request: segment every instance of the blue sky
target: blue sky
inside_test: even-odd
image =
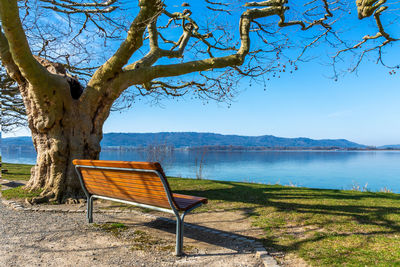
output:
[[[212,102],[206,104],[198,100],[191,100],[189,96],[173,100],[163,100],[160,105],[150,105],[147,100],[138,101],[132,109],[125,111],[112,113],[104,126],[104,132],[139,132],[184,131],[211,132],[225,134],[252,135],[272,135],[284,137],[307,137],[315,139],[332,139],[343,138],[356,142],[368,145],[400,144],[400,74],[388,75],[389,70],[372,62],[366,62],[358,69],[358,73],[348,74],[336,81],[327,77],[333,75],[330,66],[323,65],[321,59],[299,64],[299,70],[291,74],[287,73],[279,78],[272,78],[267,83],[267,91],[263,86],[254,84],[249,88],[247,80],[241,83],[242,91],[236,97],[229,109],[227,104]],[[389,50],[391,58],[398,59],[400,55],[399,45],[395,43],[395,47]],[[3,135],[5,137],[23,135],[30,135],[26,129]],[[367,21],[370,27],[368,33],[374,34],[374,25]],[[317,56],[324,51],[317,49],[310,55]],[[360,34],[366,34],[359,29]]]
[[[360,68],[358,75],[349,74],[341,78],[336,82],[326,77],[329,73],[330,69],[314,62],[303,64],[297,72],[283,76],[279,79],[273,79],[268,82],[266,92],[262,86],[251,86],[236,97],[230,108],[225,104],[211,102],[205,105],[200,101],[193,101],[188,97],[184,99],[163,101],[160,106],[153,106],[143,101],[137,103],[133,109],[120,113],[112,113],[104,126],[104,132],[142,132],[185,131],[212,132],[226,134],[251,135],[263,135],[267,134],[284,137],[308,137],[317,139],[330,138],[343,138],[369,145],[400,144],[400,104],[400,75],[388,75],[388,70],[374,64],[366,64]]]

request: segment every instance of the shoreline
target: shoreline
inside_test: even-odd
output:
[[[351,148],[347,149],[343,148],[323,148],[319,149],[311,148],[298,148],[300,149],[292,148],[276,148],[254,149],[216,149],[208,147],[195,147],[193,148],[174,148],[167,151],[172,152],[176,151],[181,152],[196,152],[200,151],[213,152],[225,152],[229,153],[240,152],[381,152],[392,152],[390,151],[396,152],[400,151],[398,148],[392,149],[359,149]],[[122,147],[118,148],[108,147],[102,147],[101,151],[115,151],[128,152],[132,151],[139,152],[145,152],[149,150],[144,148],[128,147]],[[27,149],[23,147],[15,146],[10,147],[2,147],[2,152],[25,152],[36,153],[36,150],[34,148],[30,149]]]
[[[244,179],[240,180],[223,180],[203,178],[199,179],[195,177],[184,177],[180,176],[168,175],[167,178],[170,179],[184,179],[196,181],[222,182],[233,183],[252,184],[256,185],[275,186],[280,186],[284,187],[311,190],[322,190],[320,191],[326,190],[330,191],[334,190],[343,191],[357,192],[380,193],[388,193],[400,195],[400,191],[394,191],[392,187],[387,186],[377,189],[372,189],[368,188],[368,183],[362,185],[357,183],[353,181],[353,184],[348,188],[343,187],[341,188],[326,188],[306,186],[289,181],[287,184],[281,183],[279,178],[276,182],[258,182],[254,180],[248,180]],[[6,164],[15,165],[15,167],[21,166],[28,168],[35,165],[31,164],[3,162],[1,163]],[[7,175],[7,172],[2,175]]]

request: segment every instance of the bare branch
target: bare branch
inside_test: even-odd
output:
[[[105,13],[109,13],[115,10],[118,7],[112,6],[117,0],[109,0],[103,3],[81,3],[73,1],[65,0],[61,0],[68,4],[61,3],[54,0],[39,0],[42,2],[51,4],[51,6],[42,6],[43,8],[52,10],[63,13],[70,14],[82,13],[86,14]]]
[[[51,80],[50,73],[36,61],[32,54],[28,43],[20,20],[18,7],[16,1],[0,0],[0,16],[5,35],[9,45],[9,50],[15,63],[18,67],[22,75],[31,83],[35,85],[46,84]]]
[[[388,7],[382,5],[386,3],[386,0],[356,0],[357,10],[359,19],[364,19],[373,16],[378,29],[377,33],[373,35],[365,35],[359,42],[354,45],[350,46],[340,50],[332,57],[333,61],[333,65],[334,73],[335,77],[339,76],[336,70],[336,63],[340,60],[340,56],[348,52],[354,52],[361,49],[365,45],[370,42],[374,41],[378,41],[379,39],[383,39],[383,41],[376,45],[371,46],[373,47],[362,49],[355,62],[354,66],[349,69],[351,73],[352,72],[356,71],[359,66],[362,62],[367,54],[371,52],[376,51],[378,55],[376,61],[379,62],[386,67],[393,69],[399,66],[388,66],[383,62],[382,55],[382,49],[389,44],[395,42],[399,41],[400,39],[392,37],[391,35],[386,32],[382,23],[380,17],[384,11],[388,9]]]
[[[1,130],[5,132],[9,132],[17,128],[23,127],[27,126],[27,120],[25,108],[24,103],[21,97],[18,86],[13,78],[9,77],[3,68],[1,68],[0,73],[0,116],[0,120]]]
[[[224,12],[228,14],[228,15],[232,15],[231,10],[227,10],[220,7],[225,7],[229,6],[229,4],[220,2],[214,2],[209,0],[205,0],[205,2],[213,6],[206,6],[206,8],[212,11],[217,12]],[[214,7],[217,6],[219,7]]]
[[[324,26],[329,32],[330,26],[323,22],[333,15],[329,11],[326,1],[323,1],[327,10],[323,17],[308,23],[301,21],[285,21],[285,11],[289,8],[284,5],[287,1],[283,0],[268,0],[270,1],[248,3],[244,6],[251,7],[258,7],[262,6],[264,8],[255,8],[249,9],[242,14],[240,21],[240,48],[236,50],[236,54],[220,57],[213,57],[210,53],[210,58],[182,63],[167,65],[159,65],[151,67],[145,67],[141,69],[126,68],[119,78],[118,83],[122,88],[126,88],[134,84],[147,83],[155,78],[178,76],[197,71],[203,71],[222,68],[238,66],[242,65],[246,56],[250,50],[250,39],[249,35],[251,22],[253,22],[257,19],[277,15],[280,19],[278,26],[283,27],[296,25],[300,25],[303,30],[308,29],[316,25]],[[163,12],[173,20],[178,18],[188,20],[192,23],[195,22],[186,15],[190,12],[182,13],[177,12],[172,14],[167,12]],[[174,42],[176,46],[181,42]],[[212,46],[207,45],[209,50]],[[171,19],[168,23],[170,25]],[[194,29],[199,28],[195,26]]]
[[[122,69],[122,68],[128,61],[134,52],[142,46],[143,38],[143,34],[146,28],[146,25],[156,18],[161,10],[162,6],[158,0],[153,0],[151,1],[140,1],[141,4],[139,13],[131,24],[131,25],[126,38],[122,43],[119,48],[94,74],[88,84],[88,88],[82,97],[82,101],[84,101],[93,94],[92,99],[96,99],[95,95],[100,96],[100,91],[109,90],[109,88],[104,88],[105,81],[109,80],[116,76]]]

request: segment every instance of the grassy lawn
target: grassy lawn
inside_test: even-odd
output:
[[[7,180],[14,181],[25,181],[29,180],[30,176],[30,171],[33,165],[5,163],[2,163],[2,169],[7,169],[8,172],[2,174],[2,178]],[[34,197],[39,196],[41,191],[40,190],[31,192],[24,190],[22,186],[13,188],[2,191],[2,196],[6,199],[22,199]]]
[[[400,266],[400,195],[391,193],[381,193],[335,190],[325,190],[244,183],[174,178],[169,178],[170,184],[173,190],[180,193],[207,197],[210,201],[208,205],[194,211],[198,212],[212,210],[245,210],[253,224],[264,229],[264,235],[261,240],[268,249],[295,254],[314,266]],[[19,168],[15,165],[13,170],[9,167],[10,175],[15,175],[20,181],[22,176],[29,177],[29,168],[25,165]]]
[[[41,191],[42,190],[28,191],[23,189],[23,186],[18,186],[20,187],[17,187],[9,189],[2,191],[2,196],[6,199],[8,200],[13,199],[22,199],[36,197],[40,195]]]
[[[2,164],[2,169],[7,169],[8,171],[9,172],[5,173],[2,174],[2,178],[8,180],[29,180],[30,175],[30,171],[32,167],[32,165],[21,164],[3,163]]]
[[[204,209],[213,210],[217,209],[236,210],[245,209],[249,212],[253,225],[264,228],[265,234],[262,240],[266,247],[279,251],[296,254],[314,266],[400,266],[400,195],[389,193],[380,193],[334,190],[323,190],[295,187],[274,186],[268,185],[201,180],[170,179],[172,189],[181,193],[207,197],[211,201]]]

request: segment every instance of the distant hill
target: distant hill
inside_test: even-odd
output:
[[[334,147],[347,149],[352,148],[366,148],[367,146],[359,144],[343,139],[326,139],[316,140],[308,138],[288,138],[276,137],[271,135],[257,136],[226,135],[211,133],[183,132],[161,132],[159,133],[110,133],[104,134],[103,139],[101,143],[102,147],[124,146],[137,147],[145,147],[149,145],[162,144],[172,145],[176,148],[189,147],[216,146],[257,147],[280,148],[330,148]],[[11,138],[3,138],[2,146],[32,146],[32,142],[31,137],[13,137]]]
[[[183,132],[162,132],[160,133],[111,133],[105,134],[101,144],[103,146],[145,146],[155,144],[165,144],[172,145],[177,148],[184,147],[217,146],[232,146],[255,147],[286,147],[301,148],[324,147],[355,148],[366,148],[366,146],[343,139],[329,139],[315,140],[307,138],[288,138],[276,137],[271,135],[257,136],[226,135],[211,133]]]
[[[400,149],[400,144],[396,145],[389,145],[379,146],[378,149]]]
[[[32,138],[29,136],[22,136],[20,137],[14,137],[2,138],[2,146],[33,146]]]

